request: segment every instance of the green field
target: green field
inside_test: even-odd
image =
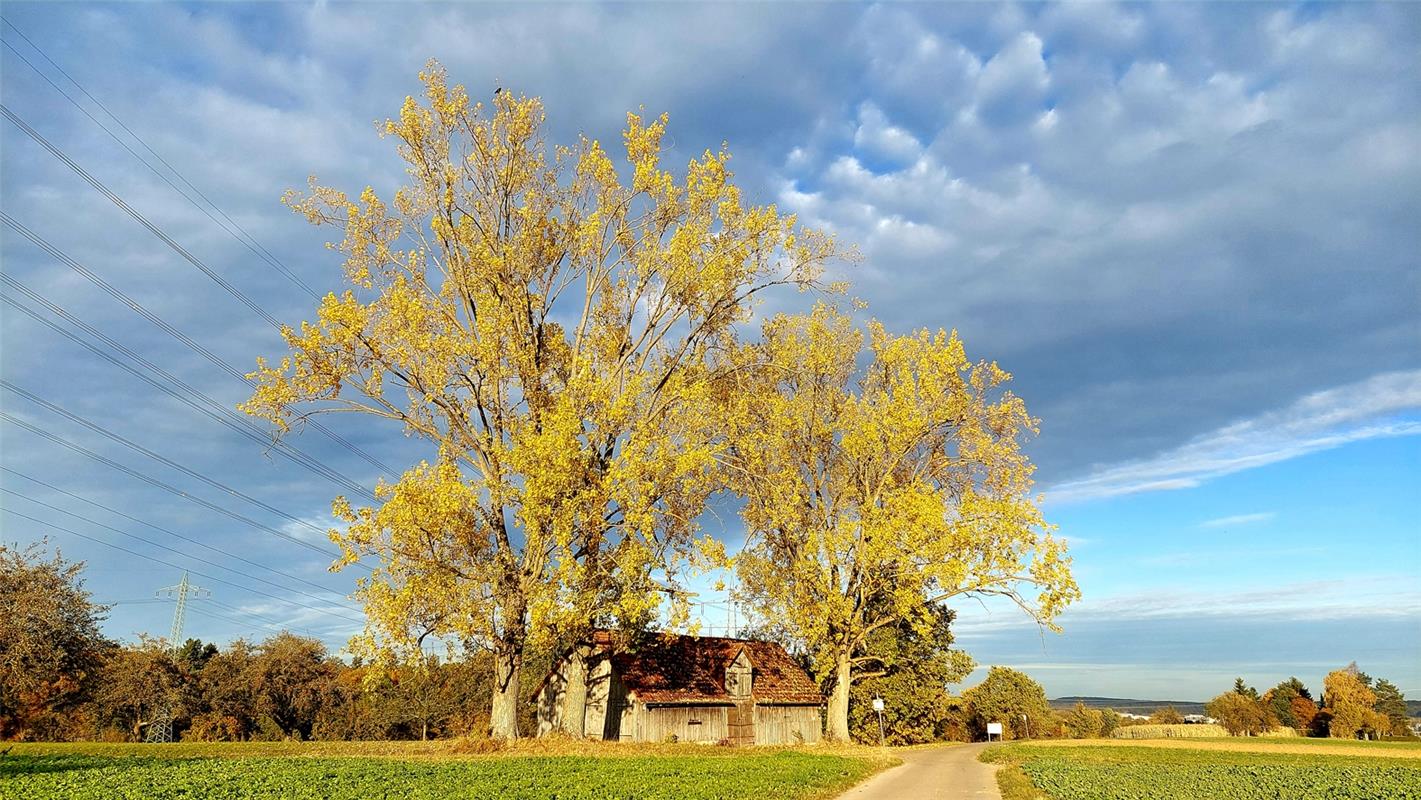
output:
[[[1013,743],[989,749],[982,759],[1009,765],[999,779],[1007,800],[1046,798],[1053,800],[1212,800],[1219,797],[1255,800],[1421,800],[1421,760],[1394,748],[1341,747],[1325,753],[1318,747],[1300,746],[1288,747],[1271,743],[1246,744],[1243,750],[1236,741],[1190,747],[1153,746],[1147,741],[1119,742],[1069,746]]]
[[[774,798],[778,800],[820,800],[832,797],[879,767],[881,762],[841,754],[794,751],[729,751],[713,750],[602,755],[532,755],[458,756],[410,748],[394,755],[329,754],[331,749],[315,749],[316,755],[283,755],[291,749],[278,746],[193,746],[184,752],[183,745],[20,747],[0,759],[0,798],[34,800],[105,800],[121,798],[351,798],[482,798],[582,800],[729,800],[733,798]]]

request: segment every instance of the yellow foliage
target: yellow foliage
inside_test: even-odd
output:
[[[1330,713],[1329,734],[1330,738],[1356,738],[1359,733],[1366,731],[1371,735],[1384,735],[1390,732],[1390,719],[1375,710],[1376,695],[1361,679],[1354,668],[1331,671],[1324,679],[1324,710]]]
[[[487,108],[430,63],[423,101],[411,97],[383,129],[408,165],[409,183],[387,202],[368,187],[355,198],[312,181],[308,193],[288,192],[287,205],[314,223],[340,227],[348,290],[324,298],[313,320],[284,331],[289,353],[277,364],[258,360],[257,387],[242,409],[285,430],[311,412],[355,412],[389,420],[432,444],[431,459],[377,489],[378,504],[360,509],[339,498],[334,511],[349,527],[331,535],[346,553],[342,565],[373,555],[380,564],[358,587],[371,621],[360,647],[410,649],[427,633],[489,644],[515,664],[525,638],[554,638],[593,619],[646,620],[671,588],[664,579],[688,556],[721,449],[711,428],[715,353],[730,350],[760,291],[778,285],[816,286],[835,245],[768,206],[745,206],[728,170],[728,152],[706,153],[679,179],[660,164],[667,119],[629,115],[624,138],[630,185],[595,139],[550,149],[543,139],[544,108],[538,100],[499,91]]]
[[[956,333],[924,331],[893,337],[876,321],[867,325],[868,362],[857,366],[866,335],[835,307],[821,303],[807,316],[777,316],[764,325],[762,343],[738,349],[736,379],[726,390],[732,441],[724,456],[736,492],[747,497],[743,515],[751,539],[735,560],[742,596],[808,643],[820,674],[845,681],[871,631],[905,620],[921,623],[925,606],[963,595],[1003,595],[1016,601],[1045,626],[1079,594],[1063,542],[1053,536],[1030,492],[1032,466],[1020,448],[1020,439],[1037,428],[1021,400],[1002,388],[1010,376],[992,362],[970,362]],[[1033,587],[1033,597],[1023,597],[1021,587]]]

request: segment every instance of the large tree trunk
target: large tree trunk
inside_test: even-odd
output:
[[[494,656],[494,680],[491,720],[491,736],[497,739],[512,740],[518,737],[518,715],[523,655],[523,642],[500,642]]]
[[[561,728],[568,735],[577,738],[583,738],[586,733],[585,728],[587,693],[588,659],[591,649],[580,646],[574,649],[567,663],[566,682],[563,706],[561,710]]]
[[[849,696],[851,685],[851,658],[846,654],[838,658],[835,666],[834,681],[828,702],[826,725],[826,738],[832,741],[845,742],[850,741],[848,716]]]

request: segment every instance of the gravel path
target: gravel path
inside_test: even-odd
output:
[[[979,762],[977,758],[986,744],[945,746],[905,750],[895,753],[905,762],[859,784],[841,796],[840,800],[1001,800],[995,778],[996,767]]]

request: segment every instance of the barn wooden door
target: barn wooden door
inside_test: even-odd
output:
[[[752,699],[737,700],[729,711],[728,730],[731,745],[753,745],[755,741],[755,707]]]

